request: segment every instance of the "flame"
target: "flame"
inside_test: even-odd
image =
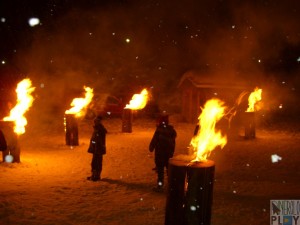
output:
[[[129,101],[131,102],[124,107],[127,108],[135,110],[143,109],[146,105],[149,97],[149,93],[148,93],[147,89],[143,89],[140,94],[134,94],[131,100]]]
[[[14,132],[19,135],[25,133],[25,127],[27,124],[27,120],[24,116],[24,115],[32,105],[34,99],[31,93],[34,91],[35,87],[31,87],[32,84],[30,79],[27,78],[18,83],[16,90],[17,96],[17,102],[14,108],[10,111],[10,115],[6,117],[3,118],[4,121],[14,121],[15,125],[14,128]]]
[[[205,103],[204,107],[202,110],[202,112],[198,118],[199,120],[199,125],[200,129],[198,131],[197,135],[192,138],[191,144],[196,154],[196,158],[191,161],[205,161],[212,151],[218,146],[222,148],[226,145],[227,141],[227,137],[222,135],[220,131],[216,131],[215,127],[217,122],[223,117],[226,108],[221,100],[217,99],[211,99]]]
[[[256,87],[253,92],[249,95],[248,102],[248,110],[247,108],[246,112],[252,112],[257,111],[261,108],[256,104],[262,99],[261,95],[262,93],[262,89],[260,89],[257,87]]]
[[[75,114],[76,117],[81,117],[84,113],[87,106],[88,106],[92,99],[94,94],[93,93],[93,89],[88,87],[83,86],[86,92],[85,94],[85,98],[74,98],[71,104],[69,105],[74,106],[70,109],[65,111],[66,114]]]

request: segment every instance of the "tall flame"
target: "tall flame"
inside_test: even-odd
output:
[[[149,93],[148,93],[147,89],[143,89],[140,94],[134,94],[131,100],[129,101],[131,102],[124,107],[127,108],[135,110],[143,109],[146,105],[149,97]]]
[[[258,89],[260,88],[256,87],[253,92],[249,95],[248,102],[248,110],[247,108],[246,112],[251,112],[258,111],[260,109],[258,105],[257,106],[257,102],[261,101],[262,97],[261,98],[262,90],[263,89]]]
[[[10,114],[9,116],[3,118],[4,121],[14,121],[15,125],[14,128],[14,132],[19,135],[25,133],[25,127],[27,124],[27,120],[24,116],[24,114],[28,111],[32,104],[34,99],[31,93],[34,91],[35,87],[31,87],[32,84],[30,79],[27,78],[18,83],[16,90],[17,96],[17,102],[14,108],[11,109]]]
[[[93,89],[89,87],[85,87],[84,85],[85,92],[86,90],[85,97],[86,98],[74,98],[71,104],[69,105],[74,106],[70,109],[65,111],[66,114],[75,114],[76,117],[80,117],[84,114],[85,110],[91,101],[94,95],[93,93]]]
[[[199,122],[199,129],[197,135],[192,138],[191,142],[195,155],[196,153],[196,157],[193,161],[205,161],[212,151],[218,146],[222,148],[226,145],[227,141],[227,136],[222,136],[221,132],[215,129],[216,123],[223,117],[226,108],[221,100],[217,99],[211,99],[206,102],[199,117],[198,116]]]

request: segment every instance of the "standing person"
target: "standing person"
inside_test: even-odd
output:
[[[169,119],[168,115],[165,115],[160,117],[156,130],[153,136],[149,146],[149,151],[152,152],[155,150],[155,162],[157,174],[157,185],[156,189],[159,190],[163,188],[164,182],[164,168],[166,168],[167,170],[169,158],[173,157],[175,149],[175,139],[177,135],[176,131],[175,130],[172,125],[169,125]]]
[[[102,121],[102,117],[98,115],[94,121],[94,130],[90,141],[90,145],[88,151],[88,152],[93,154],[91,165],[91,166],[92,175],[86,179],[93,181],[99,181],[101,178],[102,167],[103,157],[106,153],[106,135],[107,131],[106,129],[101,122]]]

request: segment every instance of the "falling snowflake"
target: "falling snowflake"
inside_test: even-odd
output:
[[[30,18],[28,21],[29,25],[32,27],[36,26],[36,25],[40,24],[40,22],[39,18]]]
[[[277,154],[273,154],[271,157],[271,159],[272,163],[276,163],[281,160],[282,160],[282,157],[278,156]]]
[[[196,209],[196,206],[190,206],[190,210],[192,211],[196,211],[197,207]]]
[[[13,156],[11,155],[6,155],[5,158],[5,162],[10,163],[14,162],[13,161]]]

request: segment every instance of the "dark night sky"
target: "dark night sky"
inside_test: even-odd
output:
[[[82,89],[83,84],[91,85],[95,88],[115,92],[120,89],[138,89],[144,86],[150,86],[158,91],[175,88],[183,72],[190,69],[201,69],[214,73],[240,77],[244,79],[275,80],[287,79],[299,85],[300,47],[300,1],[264,0],[241,1],[181,0],[166,1],[148,0],[141,1],[135,0],[60,0],[1,0],[0,5],[0,23],[1,39],[0,48],[1,66],[11,66],[19,69],[37,82],[46,83],[55,80],[65,88],[71,86],[75,89]],[[40,18],[40,25],[30,27],[27,20],[32,17]]]

